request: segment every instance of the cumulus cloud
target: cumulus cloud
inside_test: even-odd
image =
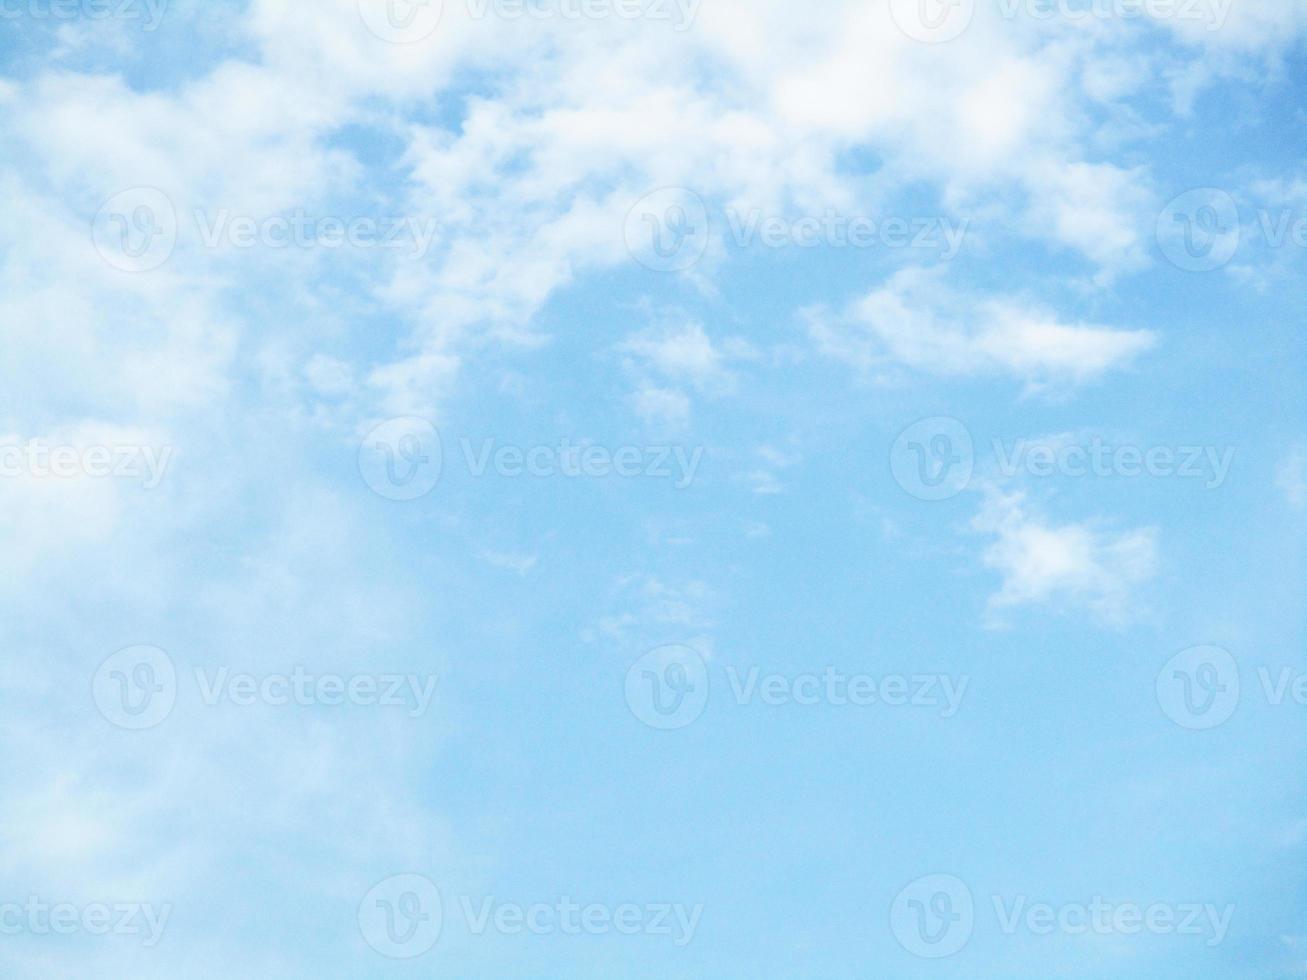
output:
[[[999,622],[1004,611],[1015,607],[1049,605],[1056,607],[1086,609],[1105,622],[1121,625],[1142,610],[1137,590],[1155,576],[1158,564],[1158,530],[1147,527],[1117,532],[1088,522],[1057,524],[1034,512],[1024,493],[989,490],[981,510],[973,521],[973,529],[993,539],[983,554],[984,566],[1000,574],[1001,586],[988,602],[992,621]]]
[[[1064,322],[1054,313],[1034,303],[1013,297],[970,295],[950,290],[940,270],[909,269],[898,272],[885,284],[838,314],[822,308],[806,311],[809,333],[819,351],[866,372],[881,372],[898,367],[947,376],[996,374],[1014,377],[1033,389],[1087,383],[1128,364],[1155,345],[1156,337],[1148,330],[1121,330],[1098,325]]]
[[[358,190],[368,167],[337,141],[342,128],[359,125],[392,142],[390,179],[376,186],[388,207],[440,220],[431,251],[415,261],[379,256],[369,270],[376,299],[393,313],[392,370],[377,364],[369,388],[379,410],[433,405],[413,393],[414,384],[439,384],[427,354],[456,370],[469,345],[539,343],[534,317],[557,291],[585,274],[630,262],[621,226],[633,202],[657,187],[691,187],[714,207],[814,212],[882,208],[923,185],[952,207],[1002,215],[1004,228],[1079,257],[1100,286],[1146,266],[1152,178],[1146,166],[1104,160],[1088,103],[1126,120],[1146,72],[1175,74],[1217,47],[1234,57],[1280,48],[1304,26],[1293,4],[1237,3],[1219,32],[1172,20],[1177,47],[1115,84],[1133,24],[1000,17],[985,7],[966,32],[947,46],[920,45],[897,28],[886,5],[833,0],[816,19],[784,2],[724,0],[700,6],[690,26],[612,18],[508,22],[448,3],[438,29],[412,44],[387,44],[366,30],[355,0],[323,0],[309,17],[270,0],[254,0],[230,31],[231,52],[177,85],[153,91],[113,74],[65,69],[7,83],[1,103],[9,147],[31,158],[35,172],[77,189],[80,221],[111,192],[143,183],[164,189],[184,215],[199,204],[260,216],[304,204],[327,209]],[[994,343],[1076,346],[1048,315],[1033,322],[1010,310]],[[463,73],[488,81],[435,117],[418,109]],[[193,288],[212,278],[212,251],[199,253],[183,235],[176,260]],[[313,278],[330,259],[285,256],[291,294],[313,292]],[[1093,363],[1126,355],[1107,338],[1083,336]],[[874,180],[845,166],[853,149],[878,158]],[[980,353],[994,364],[1024,370],[1003,350]],[[707,278],[718,255],[695,273]]]

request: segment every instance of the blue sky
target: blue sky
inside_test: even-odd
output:
[[[325,0],[308,13],[261,0],[226,4],[11,0],[0,13],[0,657],[0,959],[5,977],[930,978],[1291,978],[1307,976],[1303,540],[1307,503],[1304,277],[1307,272],[1307,13],[1281,0],[1051,3],[832,0],[820,11],[759,1],[510,3]]]

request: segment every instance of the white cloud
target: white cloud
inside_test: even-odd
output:
[[[689,383],[699,388],[726,383],[728,378],[722,353],[714,345],[701,324],[692,322],[640,332],[628,339],[623,349],[642,358],[669,380]]]
[[[802,462],[802,456],[798,451],[781,449],[771,445],[762,445],[756,451],[756,455],[761,462],[758,467],[745,473],[745,479],[751,486],[754,493],[760,495],[774,495],[783,493],[786,489],[780,478],[779,471],[788,469]]]
[[[686,643],[708,658],[713,650],[712,634],[716,625],[710,609],[716,604],[716,596],[709,584],[693,579],[672,583],[651,574],[632,574],[620,577],[614,584],[609,601],[621,609],[598,618],[594,624],[583,631],[582,638],[587,642],[603,642],[607,645],[629,649],[648,649],[670,643]]]
[[[1055,314],[1029,302],[1011,297],[971,296],[951,291],[941,270],[904,269],[886,283],[838,315],[822,308],[806,312],[810,334],[820,352],[847,362],[866,373],[901,367],[943,375],[1003,374],[1020,379],[1033,389],[1092,381],[1110,370],[1125,366],[1156,344],[1153,333],[1143,330],[1119,330],[1096,325],[1062,323]]]
[[[631,400],[635,411],[645,421],[671,430],[684,429],[690,422],[692,411],[691,392],[708,397],[722,397],[735,391],[738,378],[731,368],[731,364],[754,359],[757,355],[748,343],[736,337],[715,343],[699,322],[672,320],[634,333],[619,347],[627,372],[635,378],[636,388]]]
[[[1302,445],[1294,447],[1278,465],[1276,471],[1276,485],[1283,494],[1287,502],[1293,507],[1300,510],[1307,506],[1307,453]]]
[[[991,616],[997,618],[1008,608],[1029,605],[1085,608],[1106,622],[1120,625],[1141,611],[1137,590],[1155,575],[1158,563],[1157,529],[1138,528],[1116,533],[1085,523],[1054,524],[1033,513],[1023,492],[1006,493],[990,489],[972,527],[993,539],[983,556],[985,566],[1001,574],[1001,587],[988,602]]]
[[[525,576],[531,572],[539,561],[539,555],[529,555],[511,552],[483,551],[482,558],[492,566],[510,571],[520,576]]]
[[[635,391],[631,397],[632,408],[645,424],[659,430],[675,432],[685,430],[689,426],[691,418],[691,403],[689,397],[682,392],[672,389],[644,386]]]
[[[1267,2],[1237,4],[1223,30],[1192,35],[1167,58],[1122,75],[1132,24],[1088,25],[1013,22],[983,13],[963,36],[945,46],[920,45],[897,30],[885,5],[831,0],[819,18],[779,0],[723,0],[703,5],[691,29],[620,19],[532,21],[529,32],[449,3],[438,29],[418,44],[385,44],[366,30],[354,0],[323,0],[309,16],[271,0],[255,0],[241,20],[231,57],[170,91],[144,91],[115,76],[53,71],[5,88],[7,138],[92,210],[111,191],[141,183],[162,187],[184,212],[198,202],[258,215],[305,203],[326,207],[355,189],[365,168],[332,139],[348,123],[388,130],[404,145],[393,204],[407,213],[439,217],[434,251],[422,261],[378,263],[378,298],[396,315],[399,328],[390,360],[417,363],[373,372],[373,391],[380,404],[433,404],[412,390],[431,353],[452,369],[431,384],[449,382],[469,344],[539,342],[531,320],[556,291],[586,272],[628,262],[621,225],[632,202],[658,186],[690,186],[715,206],[882,211],[907,188],[929,187],[952,207],[1004,219],[1004,227],[1083,256],[1101,286],[1146,264],[1147,216],[1152,213],[1150,173],[1101,159],[1102,133],[1085,106],[1125,117],[1150,73],[1204,60],[1187,44],[1227,45],[1239,53],[1277,49],[1302,26],[1303,16]],[[440,122],[411,114],[466,70],[491,80]],[[874,179],[848,172],[841,162],[851,149],[867,150],[881,161]],[[695,273],[705,283],[721,255],[711,255]],[[304,289],[303,270],[291,269],[291,290]],[[1104,340],[1090,356],[1109,356]]]
[[[1038,166],[1041,176],[1033,195],[1033,205],[1027,219],[1037,233],[1048,230],[1056,240],[1082,253],[1099,267],[1098,280],[1107,284],[1120,273],[1144,268],[1148,263],[1148,246],[1152,225],[1150,218],[1157,210],[1146,169],[1139,167],[1126,169],[1107,163],[1068,163],[1045,161]]]

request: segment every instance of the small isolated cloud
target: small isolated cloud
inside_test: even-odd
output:
[[[1104,621],[1119,625],[1129,620],[1137,609],[1136,590],[1155,576],[1158,563],[1157,529],[1141,528],[1115,533],[1084,523],[1054,524],[1031,512],[1024,493],[989,491],[985,504],[973,522],[974,529],[993,538],[983,557],[985,566],[998,572],[1002,578],[1001,588],[988,601],[992,618],[1011,607],[1048,604],[1085,608]]]
[[[753,349],[744,341],[734,338],[716,343],[697,321],[661,323],[633,334],[618,348],[624,356],[626,370],[637,379],[637,387],[631,398],[636,413],[648,424],[667,429],[679,430],[689,426],[692,407],[691,394],[719,397],[733,393],[737,380],[729,364],[754,357]]]
[[[491,566],[507,570],[521,576],[525,576],[533,570],[538,561],[539,556],[508,552],[484,551],[481,557]]]
[[[1016,298],[968,295],[950,290],[937,270],[907,269],[897,273],[885,284],[837,315],[821,307],[806,312],[810,334],[819,351],[869,373],[900,367],[942,375],[1003,374],[1023,380],[1031,389],[1086,383],[1129,363],[1156,344],[1155,334],[1145,330],[1122,330],[1096,325],[1065,323],[1048,310]]]
[[[647,425],[660,430],[680,431],[686,429],[689,425],[691,413],[691,403],[689,397],[682,392],[672,389],[653,387],[642,387],[631,396],[632,405],[636,413]]]
[[[699,322],[689,322],[642,331],[630,337],[624,346],[624,350],[637,356],[669,380],[693,385],[697,388],[719,387],[730,383],[730,376],[725,366],[725,355],[716,347]]]
[[[1307,451],[1301,444],[1294,447],[1278,466],[1276,473],[1276,484],[1292,507],[1301,511],[1307,504]]]
[[[784,493],[784,486],[779,479],[779,471],[790,468],[802,461],[802,456],[798,452],[779,449],[770,445],[763,445],[757,449],[757,456],[761,462],[759,466],[749,471],[746,478],[756,495],[772,495]]]
[[[602,643],[626,649],[648,648],[667,643],[687,643],[706,656],[711,654],[713,647],[712,635],[716,626],[711,610],[717,601],[714,590],[703,581],[691,580],[672,583],[651,575],[637,574],[619,577],[612,590],[611,602],[616,608],[598,619],[582,632],[582,639],[589,643]]]
[[[1031,211],[1027,218],[1051,238],[1082,254],[1098,266],[1096,281],[1102,284],[1110,283],[1117,275],[1146,267],[1149,263],[1147,217],[1156,212],[1145,168],[1125,169],[1111,164],[1068,163],[1049,160],[1040,165],[1032,193]]]
[[[390,416],[413,416],[431,418],[438,416],[440,404],[453,387],[461,361],[459,357],[445,353],[428,352],[395,362],[373,370],[368,378],[369,386],[377,391],[382,412]]]
[[[351,365],[336,358],[319,353],[313,355],[305,366],[304,375],[314,393],[322,397],[342,398],[354,395],[355,387]]]

